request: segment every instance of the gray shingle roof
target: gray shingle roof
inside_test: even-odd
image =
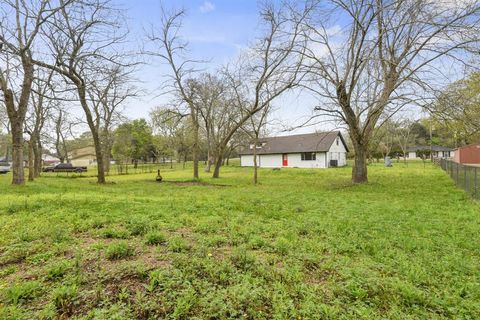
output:
[[[455,150],[453,148],[435,145],[432,145],[430,148],[430,145],[426,145],[428,146],[415,146],[407,148],[407,152],[424,151],[429,151],[431,150],[436,152],[443,151],[451,151]]]
[[[287,136],[269,137],[259,139],[259,143],[265,144],[262,147],[257,149],[257,154],[270,154],[287,153],[310,152],[327,152],[335,140],[339,135],[348,152],[348,148],[342,136],[339,131],[332,131],[330,132],[322,132]],[[246,145],[243,150],[238,153],[241,155],[246,155],[253,154],[253,149]]]

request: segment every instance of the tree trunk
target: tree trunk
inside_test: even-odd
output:
[[[34,181],[34,143],[35,143],[33,138],[31,137],[29,141],[28,142],[28,181]]]
[[[220,167],[221,167],[223,159],[223,152],[219,152],[219,153],[215,161],[214,171],[212,177],[215,178],[219,178]]]
[[[106,173],[109,173],[110,169],[110,156],[107,151],[105,154],[104,152],[104,169]]]
[[[193,166],[193,178],[195,179],[199,179],[199,162],[198,158],[199,138],[199,125],[194,120],[194,124],[193,135],[194,135],[193,140],[192,150]]]
[[[204,172],[209,173],[211,172],[211,166],[214,161],[214,160],[211,155],[209,151],[208,154],[206,164],[204,170]]]
[[[35,143],[33,147],[34,159],[34,177],[36,178],[40,177],[42,168],[42,145],[38,135],[35,140]]]
[[[13,173],[12,184],[18,185],[22,185],[25,183],[24,170],[24,154],[23,146],[24,142],[23,137],[23,123],[15,120],[16,121],[11,121],[12,131],[12,171]]]
[[[102,149],[100,141],[98,134],[98,132],[91,130],[94,143],[96,157],[97,165],[97,183],[101,184],[105,184],[106,183],[105,174],[104,159],[102,151]]]
[[[352,170],[352,179],[353,183],[364,183],[368,182],[367,171],[367,162],[366,158],[367,154],[367,147],[359,142],[354,143],[354,152],[355,150],[354,164]]]
[[[253,152],[254,170],[253,181],[254,185],[258,184],[258,171],[257,154],[256,147],[256,143],[255,141]]]

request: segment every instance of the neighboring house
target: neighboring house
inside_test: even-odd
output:
[[[93,146],[88,146],[83,148],[75,149],[68,153],[68,157],[70,162],[74,166],[86,166],[95,165],[97,164],[96,160],[96,156],[95,149]]]
[[[55,165],[59,163],[60,163],[60,159],[54,156],[47,154],[43,154],[42,157],[43,164],[47,166],[50,165]]]
[[[465,164],[476,164],[476,165],[480,164],[480,143],[476,144],[473,144],[458,148],[455,150],[454,161],[458,163]]]
[[[454,149],[452,148],[441,146],[435,145],[431,145],[433,146],[427,145],[429,146],[416,146],[407,148],[407,158],[411,160],[418,160],[422,159],[422,154],[433,152],[432,153],[433,158],[449,158],[453,157],[454,153]],[[428,155],[427,158],[431,158]]]
[[[340,132],[334,131],[332,132],[325,132],[295,135],[264,138],[260,139],[256,147],[258,167],[269,168],[289,167],[308,168],[325,168],[339,166],[345,166],[348,148]],[[239,153],[240,156],[241,166],[254,166],[253,151],[254,145],[251,144]]]

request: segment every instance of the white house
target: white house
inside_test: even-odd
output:
[[[269,168],[278,168],[282,167],[299,168],[326,168],[346,165],[346,159],[348,148],[340,132],[336,131],[324,132],[286,136],[272,137],[259,139],[259,142],[256,147],[257,159],[257,163],[258,167]],[[253,166],[253,151],[254,145],[252,144],[240,151],[240,156],[241,166]]]
[[[450,158],[454,157],[454,149],[452,148],[441,146],[435,145],[430,146],[415,146],[407,148],[407,158],[410,160],[418,160],[422,159],[422,155],[426,155],[426,158],[430,158],[430,150],[433,158]]]

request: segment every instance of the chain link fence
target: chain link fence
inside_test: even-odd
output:
[[[480,199],[480,180],[480,167],[459,164],[455,162],[441,158],[440,163],[440,167],[450,175],[450,176],[455,182],[457,186],[463,189],[475,199]]]

